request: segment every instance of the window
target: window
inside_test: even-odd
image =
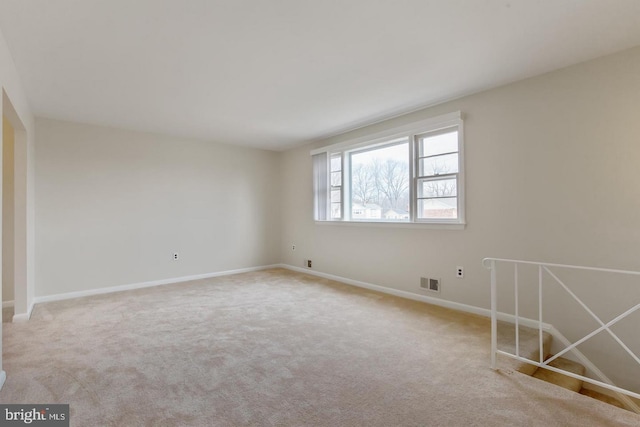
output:
[[[315,203],[315,220],[320,221],[399,223],[464,224],[464,199],[462,125],[460,113],[454,113],[386,131],[375,135],[313,151]]]
[[[409,162],[409,143],[406,137],[395,140],[389,141],[380,146],[367,147],[347,153],[348,162],[350,166],[350,174],[349,181],[350,189],[351,215],[351,220],[356,221],[367,220],[387,221],[392,212],[409,211],[409,189],[410,185]]]
[[[331,209],[331,219],[340,219],[342,215],[342,156],[333,154],[331,157],[330,166],[330,187]]]
[[[458,217],[458,201],[457,192],[459,172],[459,162],[458,129],[455,127],[415,136],[416,146],[417,175],[416,179],[417,191],[417,208],[416,215],[417,219],[454,219]]]

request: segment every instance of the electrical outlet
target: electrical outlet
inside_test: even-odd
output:
[[[173,255],[173,260],[178,260],[179,258],[179,254],[176,252],[174,252]]]
[[[312,260],[308,260],[306,261],[307,265],[308,268],[312,268]]]
[[[457,266],[456,269],[456,277],[459,278],[463,278],[464,276],[464,270],[462,266]]]

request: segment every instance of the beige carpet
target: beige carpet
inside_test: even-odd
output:
[[[9,378],[0,394],[1,403],[70,403],[72,426],[609,426],[640,426],[639,416],[515,372],[489,369],[489,320],[282,270],[271,270],[134,291],[38,305],[29,323],[4,324],[4,365]]]
[[[11,322],[14,314],[14,308],[12,307],[6,307],[2,309],[2,322],[5,323]]]

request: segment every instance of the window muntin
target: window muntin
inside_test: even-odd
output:
[[[329,221],[350,222],[453,224],[464,224],[464,191],[462,139],[462,121],[459,112],[385,131],[375,135],[313,151],[314,158],[319,154],[325,156],[325,175],[327,193],[324,197]],[[314,179],[323,178],[315,170],[317,162],[314,162]],[[315,202],[323,198],[316,193]],[[324,187],[313,183],[316,190]],[[317,216],[316,220],[327,221]]]

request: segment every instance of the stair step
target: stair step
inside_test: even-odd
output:
[[[535,361],[539,360],[539,332],[537,329],[521,326],[519,328],[519,353],[521,357],[527,358]],[[510,323],[502,322],[498,322],[498,349],[515,354],[515,325]],[[527,375],[532,375],[536,371],[537,367],[528,363],[524,363],[510,358],[503,358],[507,359],[500,363],[502,366],[506,366]],[[543,331],[543,355],[548,355],[551,347],[552,337],[549,333]]]
[[[552,371],[542,368],[538,368],[533,374],[534,377],[542,380],[576,392],[578,392],[582,389],[583,381]],[[585,375],[585,367],[582,365],[565,358],[559,357],[548,364],[550,366],[580,375]]]
[[[507,357],[502,357],[500,363],[501,367],[507,367],[520,372],[584,395],[626,410],[625,405],[615,398],[593,390],[582,388],[583,381],[530,364],[521,362]],[[519,353],[521,357],[536,361],[540,359],[539,345],[540,339],[538,329],[519,326]],[[515,324],[499,321],[498,326],[498,349],[515,354]],[[550,366],[580,375],[585,375],[585,366],[565,358],[560,357],[549,363]],[[548,332],[543,332],[543,352],[546,361],[549,357],[553,337]]]
[[[593,398],[612,405],[624,409],[626,409],[625,405],[621,402],[615,398],[593,390],[582,388],[579,393],[592,398]]]

